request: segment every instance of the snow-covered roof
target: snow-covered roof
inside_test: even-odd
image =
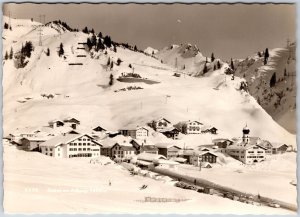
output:
[[[174,165],[179,165],[179,163],[174,161],[162,159],[157,159],[159,160],[154,160],[154,163],[159,164]]]
[[[183,163],[187,161],[187,159],[180,157],[174,157],[176,158],[171,158],[170,160],[181,163]]]
[[[159,148],[167,148],[176,147],[180,149],[181,149],[181,148],[177,146],[172,144],[173,143],[156,143],[155,146]]]
[[[280,148],[282,146],[287,146],[288,148],[288,145],[284,143],[271,143],[274,149],[275,148]]]
[[[142,153],[138,155],[137,156],[137,160],[141,160],[145,161],[152,162],[155,160],[162,159],[166,159],[166,157],[162,155],[147,153]]]
[[[200,152],[195,150],[191,150],[181,149],[183,150],[179,150],[178,155],[183,156],[191,156],[199,154]]]
[[[86,134],[64,134],[57,136],[53,137],[50,139],[40,144],[40,147],[54,147],[58,146],[62,144],[67,144],[83,136],[86,136],[92,139],[93,138]],[[100,145],[101,144],[93,140],[96,143]]]
[[[102,145],[103,148],[110,148],[114,146],[114,145],[118,143],[118,142],[110,138],[106,138],[106,139],[100,141]]]

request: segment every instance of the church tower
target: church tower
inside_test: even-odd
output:
[[[248,127],[247,128],[247,123],[246,125],[243,129],[243,135],[242,140],[244,143],[248,143],[249,141],[249,135],[250,131]]]

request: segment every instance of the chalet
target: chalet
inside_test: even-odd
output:
[[[168,128],[172,127],[172,126],[171,122],[164,118],[160,118],[156,120],[154,120],[151,124],[152,128],[157,131],[159,131],[159,130]]]
[[[200,151],[198,151],[191,149],[182,149],[178,152],[178,156],[186,159],[188,161],[185,161],[189,164],[193,164],[194,159],[192,158],[200,153],[198,152]]]
[[[287,151],[289,147],[289,146],[283,143],[272,143],[272,154],[282,154],[286,152],[287,152]]]
[[[190,121],[180,122],[179,123],[175,125],[183,134],[200,134],[201,132],[201,131],[203,124],[201,122],[197,121],[192,121],[188,120]]]
[[[137,127],[130,127],[126,129],[121,129],[120,131],[121,135],[128,136],[129,136],[135,139],[144,139],[148,137],[149,135],[149,130],[145,127],[141,127],[135,126]]]
[[[39,145],[44,142],[48,140],[50,138],[42,137],[33,137],[29,138],[22,138],[20,141],[21,148],[26,151],[39,151],[40,148]]]
[[[62,134],[64,135],[56,136],[40,144],[40,149],[43,154],[54,157],[61,158],[86,157],[96,157],[100,156],[101,152],[101,147],[102,145],[94,140],[93,139],[93,138],[86,134]]]
[[[50,127],[53,128],[61,127],[64,126],[64,122],[60,120],[56,119],[48,122]]]
[[[162,129],[160,131],[158,131],[167,137],[175,140],[179,139],[178,138],[179,132],[180,132],[177,128],[173,127],[170,128]]]
[[[273,151],[273,146],[269,141],[265,140],[264,140],[260,142],[259,145],[267,149],[265,151],[266,155],[271,155]]]
[[[158,143],[154,145],[158,148],[158,154],[165,156],[168,160],[169,159],[173,157],[177,157],[178,155],[178,153],[181,148],[175,145],[173,145],[169,143]]]
[[[100,126],[96,126],[98,127],[93,128],[93,131],[98,132],[103,132],[108,131]]]
[[[118,143],[116,144],[111,148],[112,158],[126,159],[129,160],[134,156],[135,156],[136,151],[134,147],[130,146],[125,146],[119,145]]]
[[[112,158],[113,156],[111,150],[111,149],[115,144],[119,144],[117,142],[112,139],[108,138],[109,139],[105,139],[101,141],[102,146],[101,149],[101,155]]]
[[[202,163],[205,162],[211,163],[215,163],[217,162],[217,158],[218,156],[214,153],[210,151],[202,151],[198,152],[194,155],[191,156],[191,164],[195,166],[199,166],[201,165],[202,167]]]
[[[213,144],[217,146],[218,146],[219,149],[223,149],[232,144],[233,144],[233,141],[228,139],[223,138],[220,138],[212,140]]]
[[[214,127],[208,126],[203,126],[201,130],[201,133],[206,133],[217,134],[217,131],[218,129]]]
[[[80,126],[80,121],[74,118],[67,118],[63,120],[64,122],[64,123],[68,124],[71,128],[76,129],[79,124]]]

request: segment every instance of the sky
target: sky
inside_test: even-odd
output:
[[[244,58],[258,51],[261,51],[268,47],[269,49],[286,46],[287,40],[295,41],[296,37],[296,4],[236,4],[232,5],[226,4],[154,4],[46,4],[34,4],[30,3],[22,4],[8,3],[3,5],[3,14],[8,15],[10,13],[13,18],[32,18],[39,22],[39,15],[46,15],[46,22],[59,19],[66,22],[73,28],[77,28],[82,29],[86,26],[94,29],[97,33],[101,31],[103,35],[110,35],[113,41],[129,43],[136,46],[140,49],[144,49],[149,46],[157,49],[161,49],[171,44],[183,44],[188,43],[197,45],[203,55],[208,56],[213,52],[217,58],[228,60],[231,58]]]

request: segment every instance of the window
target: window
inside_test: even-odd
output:
[[[86,148],[83,148],[83,151],[86,151]]]
[[[83,144],[79,143],[79,147],[80,146]]]
[[[83,141],[86,141],[86,139],[83,139]]]
[[[75,151],[77,151],[77,148],[72,149]]]
[[[45,148],[46,151],[49,151],[47,150],[49,149]]]
[[[60,151],[60,148],[58,146],[58,151]]]
[[[60,156],[59,152],[58,155],[59,156]]]
[[[79,138],[78,141],[81,141],[81,138]]]
[[[52,148],[50,148],[50,151],[52,151]]]
[[[81,151],[83,149],[79,148],[78,147],[78,151]]]
[[[52,153],[50,153],[50,156],[52,156]]]
[[[83,143],[83,146],[86,146],[86,143]]]
[[[87,147],[87,151],[90,151],[92,149],[88,148]]]

